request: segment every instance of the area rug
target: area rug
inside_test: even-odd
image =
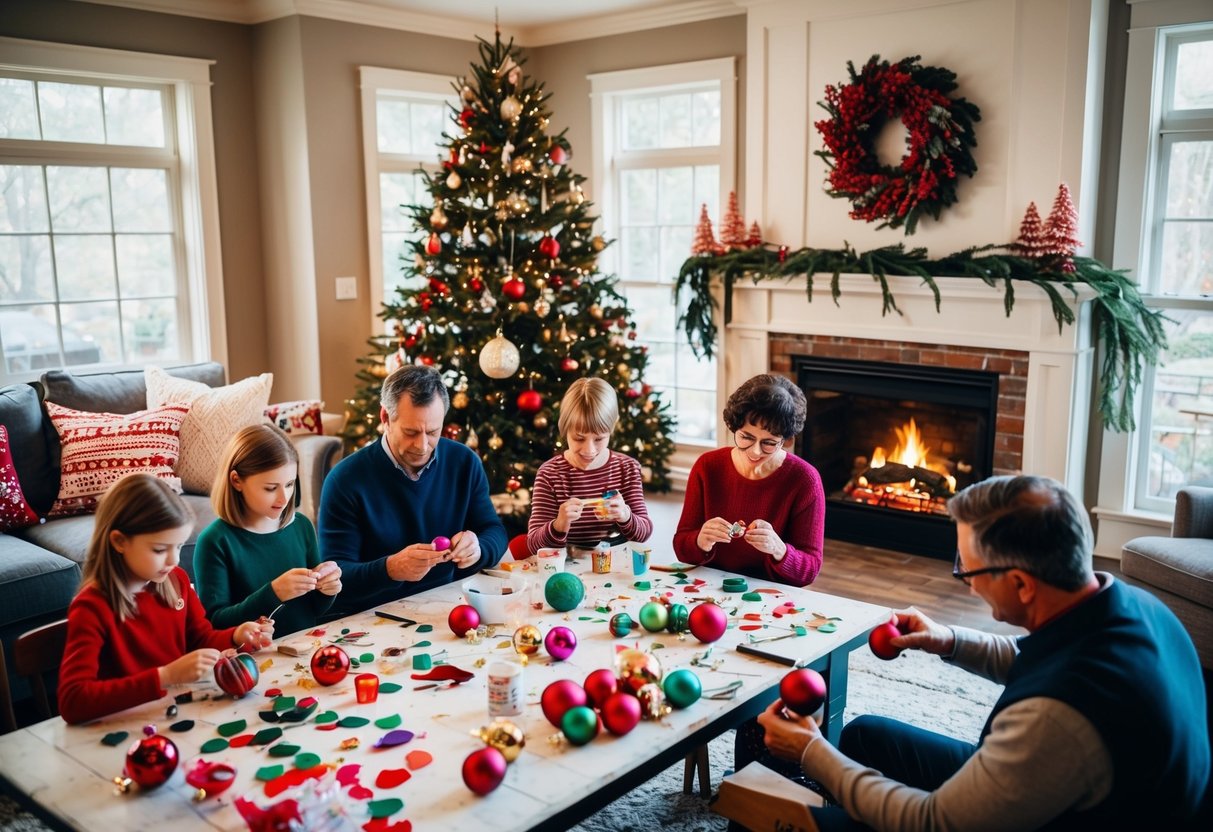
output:
[[[866,648],[851,654],[846,722],[860,714],[872,714],[898,718],[916,726],[975,742],[1001,687],[948,665],[936,657],[912,651],[889,663],[875,658]],[[683,763],[679,762],[644,785],[609,805],[573,829],[577,832],[658,832],[706,832],[726,829],[727,821],[711,812],[706,799],[682,793]],[[45,826],[6,797],[0,797],[0,832],[48,832]],[[733,732],[727,732],[709,745],[713,789],[718,787],[720,777],[732,767]]]

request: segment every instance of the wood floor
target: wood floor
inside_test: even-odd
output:
[[[823,567],[811,589],[897,608],[913,606],[940,623],[960,625],[995,633],[1022,634],[1024,630],[993,620],[986,602],[971,593],[965,585],[951,576],[952,562],[826,539]],[[654,524],[653,542],[655,551],[663,545],[668,547],[681,510],[681,494],[645,495]],[[1096,557],[1095,569],[1118,574],[1115,561]]]

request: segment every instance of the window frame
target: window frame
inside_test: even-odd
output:
[[[0,139],[0,157],[5,163],[45,165],[58,161],[73,165],[92,163],[104,167],[142,167],[135,161],[173,157],[166,169],[178,198],[171,205],[174,227],[174,257],[177,265],[180,355],[163,363],[175,364],[209,359],[227,364],[227,345],[217,180],[212,118],[210,60],[0,37],[0,71],[14,76],[115,86],[160,87],[169,93],[166,97],[166,149],[22,139]],[[42,369],[9,373],[6,366],[0,366],[0,383],[31,381],[42,375]],[[127,363],[124,356],[121,361],[87,366],[90,373],[127,368],[158,362]]]
[[[723,212],[729,192],[737,190],[737,60],[734,56],[683,63],[587,75],[591,86],[592,183],[596,183],[595,193],[587,193],[601,209],[598,219],[599,232],[608,239],[618,239],[621,226],[620,177],[623,171],[641,168],[693,167],[714,164],[719,166],[718,204]],[[720,86],[720,135],[718,145],[695,145],[686,147],[622,150],[619,133],[622,101],[630,96],[652,95],[692,88],[714,82]],[[678,440],[670,467],[675,471],[688,470],[696,457],[706,449],[716,447],[723,436],[723,423],[717,420],[717,441]],[[717,413],[724,408],[724,360],[718,343],[714,386]],[[619,281],[623,285],[653,288],[671,285],[659,279]],[[676,330],[675,350],[684,343],[682,330]]]
[[[448,106],[444,115],[444,124],[449,124],[450,108],[458,101],[452,78],[445,75],[367,66],[359,66],[359,80],[361,95],[361,110],[369,261],[370,325],[372,334],[379,335],[389,332],[379,314],[383,302],[385,287],[382,240],[383,235],[380,184],[380,174],[385,173],[416,173],[420,167],[431,173],[439,167],[438,142],[428,154],[381,153],[378,148],[378,96],[380,92],[394,92],[406,97],[442,102]]]

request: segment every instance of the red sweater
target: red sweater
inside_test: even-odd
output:
[[[169,609],[153,592],[141,591],[135,595],[137,614],[123,623],[95,587],[87,586],[78,593],[69,607],[66,649],[61,663],[58,694],[60,712],[67,723],[78,724],[161,698],[167,693],[159,684],[158,668],[200,648],[232,649],[235,628],[213,630],[184,570],[176,568],[169,579],[175,581],[181,595],[180,609]]]
[[[600,541],[622,534],[630,541],[645,542],[651,536],[653,528],[644,499],[642,469],[636,459],[610,450],[607,462],[598,469],[586,470],[575,468],[561,454],[543,463],[538,470],[532,491],[532,500],[527,537],[528,550],[533,553],[542,548],[559,548],[571,544],[590,548]],[[628,522],[618,525],[611,521],[598,520],[592,508],[584,510],[581,518],[573,523],[565,535],[559,534],[552,526],[562,503],[572,497],[583,499],[598,498],[607,490],[618,490],[632,512]]]
[[[825,499],[820,477],[815,468],[801,458],[789,453],[779,468],[762,480],[749,480],[738,473],[731,459],[732,449],[726,447],[704,453],[696,461],[689,475],[682,513],[672,544],[677,558],[684,563],[708,563],[715,568],[796,586],[806,586],[815,579],[822,566]],[[706,553],[697,546],[696,539],[704,523],[716,517],[748,524],[759,519],[767,521],[787,546],[786,556],[777,563],[769,556],[755,549],[743,539],[717,544]]]

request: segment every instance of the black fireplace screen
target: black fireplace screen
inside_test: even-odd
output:
[[[807,424],[795,450],[819,470],[827,498],[827,537],[951,559],[955,549],[955,533],[944,506],[954,492],[991,475],[998,393],[998,373],[805,356],[793,358],[793,371],[808,400]]]

